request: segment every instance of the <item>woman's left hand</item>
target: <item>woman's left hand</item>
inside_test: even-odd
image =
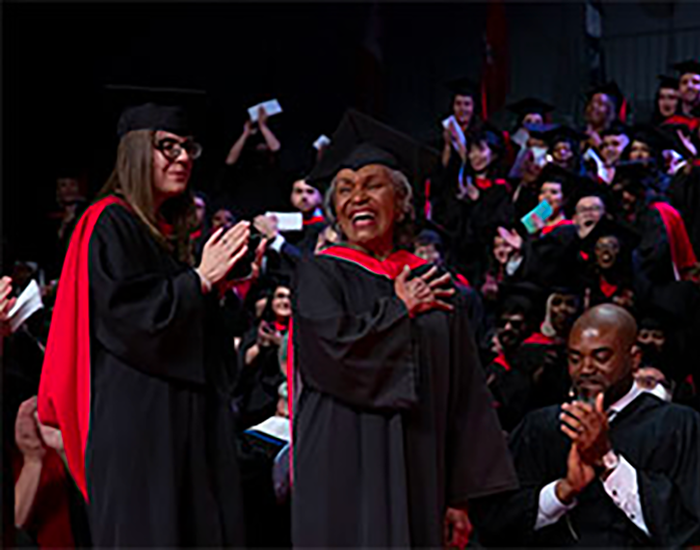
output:
[[[473,527],[470,521],[466,510],[448,507],[445,514],[444,521],[444,544],[445,548],[465,548],[469,541],[470,536],[473,530]]]

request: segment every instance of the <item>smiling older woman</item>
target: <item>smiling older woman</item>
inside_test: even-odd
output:
[[[293,303],[292,369],[288,371],[293,382],[294,450],[293,540],[296,547],[358,547],[439,547],[444,543],[464,543],[469,523],[464,510],[469,499],[516,487],[517,482],[471,340],[466,311],[446,275],[399,246],[413,219],[411,180],[419,181],[436,158],[405,136],[351,110],[332,139],[335,144],[310,176],[332,182],[327,195],[328,214],[341,238],[341,244],[329,248],[299,266]]]
[[[194,203],[187,190],[193,163],[202,150],[192,139],[182,112],[177,108],[149,104],[125,110],[119,125],[120,141],[115,169],[102,193],[106,196],[91,206],[76,226],[62,272],[41,381],[38,410],[42,422],[61,429],[70,471],[89,506],[90,526],[95,546],[233,546],[242,543],[238,480],[232,439],[232,411],[224,395],[231,366],[227,362],[226,338],[221,333],[216,295],[208,292],[246,253],[250,227],[245,223],[215,233],[203,248],[201,265],[192,269],[189,233],[194,216]]]

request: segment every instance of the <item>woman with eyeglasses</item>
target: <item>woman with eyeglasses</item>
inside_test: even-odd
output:
[[[39,392],[38,413],[42,422],[61,429],[71,474],[87,502],[93,540],[96,547],[240,546],[243,542],[239,482],[232,437],[232,412],[228,396],[235,363],[234,347],[222,332],[217,296],[212,289],[247,253],[250,224],[242,222],[229,229],[220,228],[205,244],[200,265],[192,266],[191,228],[196,221],[195,204],[187,188],[194,162],[202,148],[192,140],[183,112],[178,108],[149,104],[125,110],[118,125],[120,140],[115,168],[97,201],[85,213],[74,231],[60,281]]]

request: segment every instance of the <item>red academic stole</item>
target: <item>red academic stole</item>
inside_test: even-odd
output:
[[[560,227],[566,226],[573,225],[573,221],[567,219],[563,219],[558,222],[550,226],[543,227],[541,231],[540,236],[544,236],[550,233],[556,229]]]
[[[667,233],[675,272],[680,275],[685,270],[695,265],[697,260],[688,236],[684,222],[679,212],[669,204],[661,202],[657,202],[650,206],[656,209],[661,216]]]
[[[38,394],[38,412],[41,422],[61,430],[69,469],[77,486],[87,502],[88,498],[85,471],[85,454],[90,423],[90,406],[91,396],[89,289],[88,250],[91,236],[96,223],[106,207],[113,204],[120,204],[129,208],[127,203],[116,197],[110,196],[95,203],[87,209],[74,230],[64,262],[53,313]]]
[[[303,226],[305,227],[316,224],[325,224],[326,222],[325,218],[321,215],[315,215],[311,217],[311,218],[303,220]]]

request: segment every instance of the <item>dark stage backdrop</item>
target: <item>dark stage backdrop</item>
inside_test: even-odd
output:
[[[43,214],[53,207],[56,176],[82,169],[93,193],[103,184],[113,164],[117,141],[114,132],[118,110],[103,93],[106,85],[151,86],[205,90],[201,127],[205,152],[196,169],[193,185],[206,190],[222,164],[227,151],[241,132],[248,106],[276,96],[285,112],[270,122],[282,141],[287,163],[307,158],[311,143],[322,133],[330,135],[347,106],[356,106],[426,142],[441,138],[439,122],[449,111],[449,95],[442,82],[463,74],[478,79],[482,64],[487,5],[474,2],[432,4],[250,3],[110,3],[6,3],[3,7],[3,272],[14,258],[41,260],[53,234],[42,234]],[[579,113],[588,71],[584,48],[584,4],[574,2],[531,4],[506,3],[510,81],[509,100],[532,94],[555,103],[564,113]],[[623,21],[627,32],[635,16],[644,24],[652,17],[630,1],[604,22],[604,32],[611,35]],[[683,21],[697,19],[698,5],[683,1]],[[508,129],[512,121],[501,112],[494,119]]]

